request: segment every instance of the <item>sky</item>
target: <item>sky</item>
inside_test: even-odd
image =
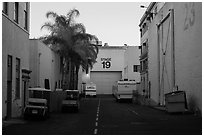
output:
[[[93,35],[97,36],[100,41],[102,41],[102,44],[106,43],[110,46],[122,46],[126,44],[130,46],[140,46],[140,35],[139,26],[140,20],[146,9],[144,8],[140,8],[140,5],[148,6],[150,2],[30,2],[31,9],[30,20],[30,38],[38,38],[48,33],[46,29],[41,30],[41,26],[49,20],[46,17],[46,13],[49,11],[53,11],[60,15],[66,15],[71,9],[75,8],[79,10],[80,16],[75,19],[77,23],[83,23],[86,28],[86,32]]]

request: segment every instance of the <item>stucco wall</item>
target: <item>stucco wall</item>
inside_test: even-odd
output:
[[[55,89],[55,85],[57,81],[57,88],[59,88],[59,80],[61,80],[60,65],[60,56],[49,48],[49,47],[44,44],[37,39],[31,39],[30,42],[30,68],[32,71],[31,75],[31,79],[30,86],[33,87],[39,86],[43,88],[44,88],[44,79],[49,79],[50,84],[50,88],[53,90]]]
[[[126,78],[130,80],[136,80],[138,83],[140,80],[140,73],[138,72],[133,72],[133,65],[140,65],[139,57],[140,55],[140,51],[138,47],[139,46],[127,46],[124,54],[124,67],[127,67],[127,73],[124,73],[124,78]]]
[[[151,90],[150,88],[151,99],[152,99],[156,102],[158,103],[159,92],[158,87],[159,87],[158,76],[158,58],[157,54],[158,56],[157,48],[158,50],[157,43],[157,26],[155,24],[157,23],[155,18],[155,20],[153,20],[149,27],[149,37],[150,35],[149,40],[149,45],[148,50],[149,48],[148,57],[149,57],[148,60],[148,68],[149,76],[149,80],[151,83]]]
[[[92,70],[90,71],[123,71],[124,65],[124,54],[125,50],[121,47],[120,48],[102,47],[104,48],[99,48],[99,51],[96,62],[94,65]],[[103,58],[108,59],[110,59],[109,63],[110,61],[110,64],[111,62],[110,67],[103,66],[102,62]]]
[[[12,73],[12,117],[16,117],[20,115],[21,114],[21,110],[22,102],[21,103],[22,92],[21,88],[22,84],[21,71],[20,74],[20,99],[15,99],[15,84],[16,62],[16,58],[20,58],[20,71],[23,69],[29,69],[29,42],[28,33],[18,26],[11,21],[6,17],[2,14],[2,92],[2,117],[6,117],[6,105],[5,101],[7,100],[7,59],[8,55],[12,55],[12,68],[13,66]]]
[[[18,23],[23,29],[24,26],[24,22],[25,24],[24,17],[24,10],[25,2],[19,2],[19,8],[18,13],[19,11],[18,17],[19,15]],[[14,2],[8,2],[8,16],[12,21],[14,18]],[[27,3],[28,8],[27,12],[28,20],[27,19],[28,27],[28,32],[30,28],[29,29],[30,19],[29,21],[30,15],[30,3]]]
[[[39,80],[38,81],[39,76],[38,73],[39,69],[39,65],[38,60],[39,62],[38,47],[38,42],[36,40],[32,39],[30,41],[29,39],[30,45],[30,59],[29,63],[30,65],[30,70],[32,71],[30,75],[31,78],[29,83],[29,87],[34,87],[38,86]]]
[[[196,3],[173,3],[175,11],[175,55],[176,63],[175,61],[176,77],[176,83],[178,86],[179,90],[183,90],[186,91],[188,99],[189,107],[195,107],[191,105],[194,105],[202,110],[202,5],[201,1]],[[191,109],[195,109],[197,108],[193,108]]]
[[[154,101],[158,102],[158,88],[159,84],[158,79],[158,60],[157,53],[158,55],[157,49],[158,51],[157,42],[157,29],[156,24],[158,24],[161,19],[163,14],[163,18],[169,11],[172,7],[174,10],[174,16],[175,52],[175,79],[176,79],[175,83],[178,87],[179,90],[184,90],[187,94],[187,99],[189,107],[193,107],[194,110],[198,108],[202,111],[202,3],[182,3],[165,3],[164,7],[162,8],[152,22],[149,28],[149,69],[149,79],[151,82],[151,97]],[[166,64],[171,64],[171,60],[167,60]],[[171,77],[171,75],[168,76]]]

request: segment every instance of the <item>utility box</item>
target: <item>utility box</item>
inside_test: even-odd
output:
[[[171,113],[180,112],[186,112],[184,111],[188,108],[187,107],[186,95],[184,91],[176,91],[174,92],[173,92],[165,94],[165,103],[167,112]]]

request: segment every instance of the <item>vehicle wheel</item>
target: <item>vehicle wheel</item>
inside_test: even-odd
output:
[[[44,120],[48,119],[49,115],[48,112],[45,112],[45,116],[44,114],[43,119]]]
[[[76,112],[79,112],[80,106],[79,102],[76,108]]]
[[[63,113],[65,112],[65,108],[63,106],[61,109],[62,114]]]
[[[79,108],[77,106],[75,109],[76,112],[79,112]]]
[[[23,116],[24,120],[28,120],[28,115],[26,114],[24,114],[24,118]]]

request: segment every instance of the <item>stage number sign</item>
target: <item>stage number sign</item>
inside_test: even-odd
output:
[[[101,58],[102,66],[104,69],[107,69],[111,67],[111,58]]]

